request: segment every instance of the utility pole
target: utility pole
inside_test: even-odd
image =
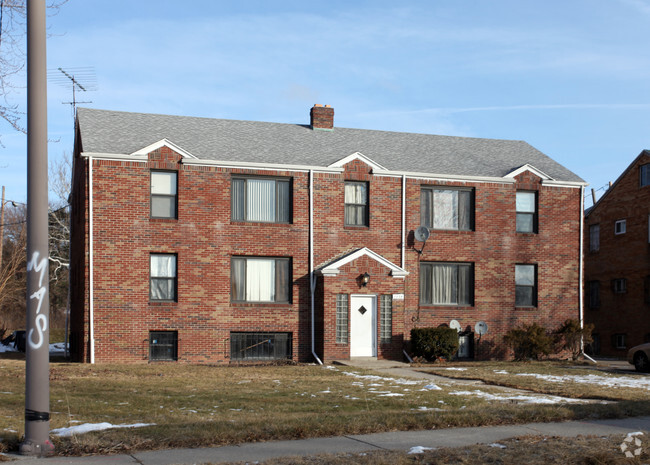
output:
[[[55,448],[49,438],[50,414],[49,403],[49,291],[48,208],[47,113],[46,30],[46,9],[45,0],[27,0],[27,133],[28,137],[27,152],[27,176],[28,186],[27,219],[27,302],[25,429],[25,441],[19,446],[22,455],[43,456],[52,454]]]

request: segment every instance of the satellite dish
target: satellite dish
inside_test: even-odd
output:
[[[480,335],[482,335],[486,334],[488,330],[488,326],[486,322],[482,321],[480,321],[476,323],[475,328],[475,332]]]
[[[420,226],[414,231],[414,236],[417,241],[424,242],[429,238],[430,234],[430,233],[429,229],[425,226]]]
[[[453,319],[455,320],[451,320],[450,325],[449,323],[450,328],[457,330],[457,332],[459,332],[461,331],[461,327],[460,323],[457,320]]]

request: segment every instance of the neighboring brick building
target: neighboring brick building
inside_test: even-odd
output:
[[[285,358],[303,361],[343,359],[356,356],[402,359],[412,328],[459,322],[463,344],[460,356],[482,358],[506,356],[501,337],[510,328],[533,321],[551,327],[580,316],[580,251],[581,203],[584,181],[525,142],[334,128],[332,107],[314,106],[309,125],[266,123],[78,109],[73,181],[72,295],[71,351],[78,361],[117,362],[172,360],[195,363],[229,363],[234,361]],[[432,232],[426,243],[414,239],[414,231],[422,224]],[[475,324],[486,321],[489,331],[473,343]]]
[[[627,349],[644,342],[650,342],[650,151],[644,150],[639,155],[590,210],[586,211],[584,236],[585,264],[584,284],[585,292],[585,322],[595,324],[593,350],[596,355],[626,357]]]

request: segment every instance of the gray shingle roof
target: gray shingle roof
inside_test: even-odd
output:
[[[209,160],[303,165],[325,167],[357,151],[390,171],[440,174],[460,176],[501,177],[526,164],[530,164],[555,180],[569,182],[584,182],[581,178],[525,142],[504,140],[458,137],[370,130],[337,128],[332,131],[313,131],[309,125],[274,123],[135,113],[78,108],[78,120],[84,152],[115,154],[130,154],[163,139],[167,139],[200,159]]]

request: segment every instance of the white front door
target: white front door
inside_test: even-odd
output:
[[[377,308],[376,301],[376,296],[364,295],[351,295],[350,338],[350,357],[373,357],[377,355],[376,346],[377,327],[376,312]]]

